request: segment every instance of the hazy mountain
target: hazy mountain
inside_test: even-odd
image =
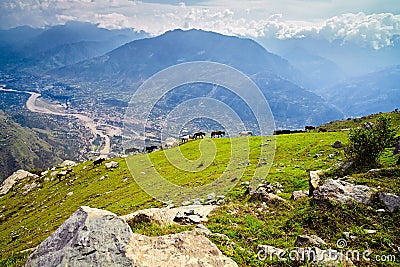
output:
[[[12,29],[0,31],[0,51],[1,53],[0,58],[1,68],[6,70],[13,71],[17,70],[38,73],[43,73],[51,69],[75,63],[104,54],[126,43],[146,36],[145,32],[136,32],[132,30],[109,30],[100,28],[96,25],[88,23],[78,22],[69,22],[64,25],[59,25],[51,27],[47,29],[35,29],[28,27],[20,27]]]
[[[400,63],[400,37],[397,35],[392,38],[392,45],[378,50],[371,48],[357,46],[356,44],[351,43],[338,39],[331,41],[325,39],[305,38],[295,38],[282,40],[269,38],[261,38],[257,40],[270,51],[281,56],[298,52],[297,54],[304,55],[304,51],[308,54],[324,58],[335,64],[348,76],[358,76],[379,70],[383,68],[395,65]],[[325,74],[326,76],[329,72]]]
[[[400,108],[400,64],[383,70],[347,80],[334,86],[321,91],[322,95],[341,110],[348,116],[361,116],[373,113],[392,111],[393,109]]]
[[[300,47],[285,52],[282,56],[290,62],[295,68],[299,70],[302,75],[301,84],[312,91],[318,94],[321,89],[332,86],[340,81],[344,80],[348,77],[345,73],[337,64],[330,60],[314,54],[312,52]]]
[[[229,65],[243,72],[253,78],[271,103],[273,113],[277,116],[279,127],[301,127],[306,123],[316,124],[341,117],[341,113],[327,104],[323,99],[308,91],[298,86],[294,83],[301,78],[301,74],[284,59],[269,52],[253,40],[227,36],[215,33],[198,30],[183,31],[179,30],[174,30],[157,37],[137,40],[120,47],[102,56],[56,70],[49,73],[59,78],[84,82],[90,81],[99,83],[103,82],[120,91],[128,91],[132,92],[137,84],[159,71],[165,68],[179,63],[191,61],[213,61]]]

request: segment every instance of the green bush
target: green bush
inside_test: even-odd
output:
[[[379,158],[386,147],[392,146],[396,132],[396,130],[392,127],[390,118],[385,116],[379,116],[374,126],[367,129],[363,127],[359,127],[351,130],[349,134],[349,141],[345,148],[345,155],[348,160],[353,162],[356,167],[375,167],[379,165]]]

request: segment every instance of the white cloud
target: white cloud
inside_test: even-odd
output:
[[[169,30],[177,28],[196,28],[215,31],[224,34],[246,36],[254,38],[262,36],[277,38],[299,38],[309,36],[326,38],[331,41],[336,39],[340,39],[360,45],[373,47],[377,49],[389,45],[391,37],[395,34],[400,34],[400,15],[394,15],[396,11],[400,12],[400,5],[396,5],[398,0],[388,0],[383,2],[378,0],[356,0],[352,1],[332,0],[283,0],[279,1],[265,0],[231,1],[232,0],[198,1],[194,0],[182,2],[176,1],[168,1],[160,4],[155,0],[142,1],[121,0],[2,0],[0,4],[0,27],[5,28],[21,25],[42,26],[62,23],[71,20],[77,20],[90,22],[98,24],[102,27],[116,29],[128,27],[143,30],[153,35],[157,35]],[[395,10],[393,12],[365,15],[374,10]],[[342,12],[351,12],[346,14]]]

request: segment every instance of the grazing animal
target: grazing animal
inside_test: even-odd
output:
[[[189,140],[194,138],[194,137],[190,135],[186,135],[181,137],[181,142],[184,143],[188,142]]]
[[[145,148],[145,152],[150,153],[158,149],[159,147],[155,145],[151,145],[153,146],[146,146]]]
[[[241,131],[240,133],[239,131],[239,136],[249,136],[253,135],[253,132],[251,131]]]
[[[305,126],[305,131],[308,131],[315,130],[315,127],[313,126]]]
[[[225,132],[223,131],[215,131],[211,132],[211,138],[218,137],[220,137],[225,136]]]
[[[327,129],[323,128],[319,128],[318,131],[319,132],[327,132]]]
[[[101,163],[105,161],[105,158],[101,157],[99,158],[97,158],[97,159],[93,161],[93,166],[101,165]]]
[[[56,177],[57,177],[59,182],[60,182],[62,178],[67,176],[67,175],[72,173],[74,171],[71,169],[66,169],[68,170],[59,171],[61,172],[57,173]]]
[[[206,134],[203,132],[197,132],[193,134],[193,138],[196,139],[205,137]]]

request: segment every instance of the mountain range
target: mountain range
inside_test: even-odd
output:
[[[367,104],[374,99],[380,99],[379,107],[389,111],[398,108],[397,104],[381,95],[376,94],[384,93],[386,84],[390,84],[390,80],[398,80],[398,72],[393,72],[389,75],[381,75],[386,71],[393,69],[400,63],[400,44],[398,36],[393,36],[393,45],[379,50],[357,46],[340,40],[329,41],[309,38],[296,38],[284,40],[259,38],[258,43],[250,39],[228,36],[200,30],[175,30],[156,37],[150,37],[144,32],[137,32],[133,30],[108,30],[89,23],[69,22],[64,25],[60,25],[42,29],[23,27],[0,31],[0,69],[12,72],[21,71],[38,75],[49,74],[64,81],[93,82],[99,87],[115,87],[115,92],[126,96],[116,100],[125,100],[146,79],[160,70],[179,63],[193,61],[212,61],[227,64],[250,76],[264,92],[275,97],[269,100],[279,125],[283,127],[298,127],[304,123],[316,124],[333,119],[340,119],[344,116],[354,116],[376,112],[377,108]],[[364,111],[358,112],[348,107],[349,97],[345,92],[346,84],[354,84],[368,76],[368,80],[379,80],[380,90],[367,87],[363,89],[363,95],[357,101]],[[292,96],[299,95],[305,96],[300,109],[290,110],[289,106],[300,106]],[[274,88],[268,87],[265,82],[274,80]],[[308,118],[300,118],[306,113]],[[398,90],[392,86],[391,90]],[[282,102],[287,97],[288,101]]]
[[[229,65],[248,75],[259,87],[270,103],[272,111],[275,117],[278,127],[301,127],[305,124],[316,124],[342,117],[340,112],[320,97],[296,84],[301,78],[301,73],[291,66],[288,61],[274,54],[270,53],[263,47],[254,41],[249,39],[228,36],[200,30],[174,30],[157,37],[133,41],[118,48],[102,56],[51,71],[49,74],[60,79],[78,82],[103,82],[109,85],[112,84],[122,90],[133,92],[139,81],[145,80],[159,71],[179,63],[195,61],[211,61]]]

